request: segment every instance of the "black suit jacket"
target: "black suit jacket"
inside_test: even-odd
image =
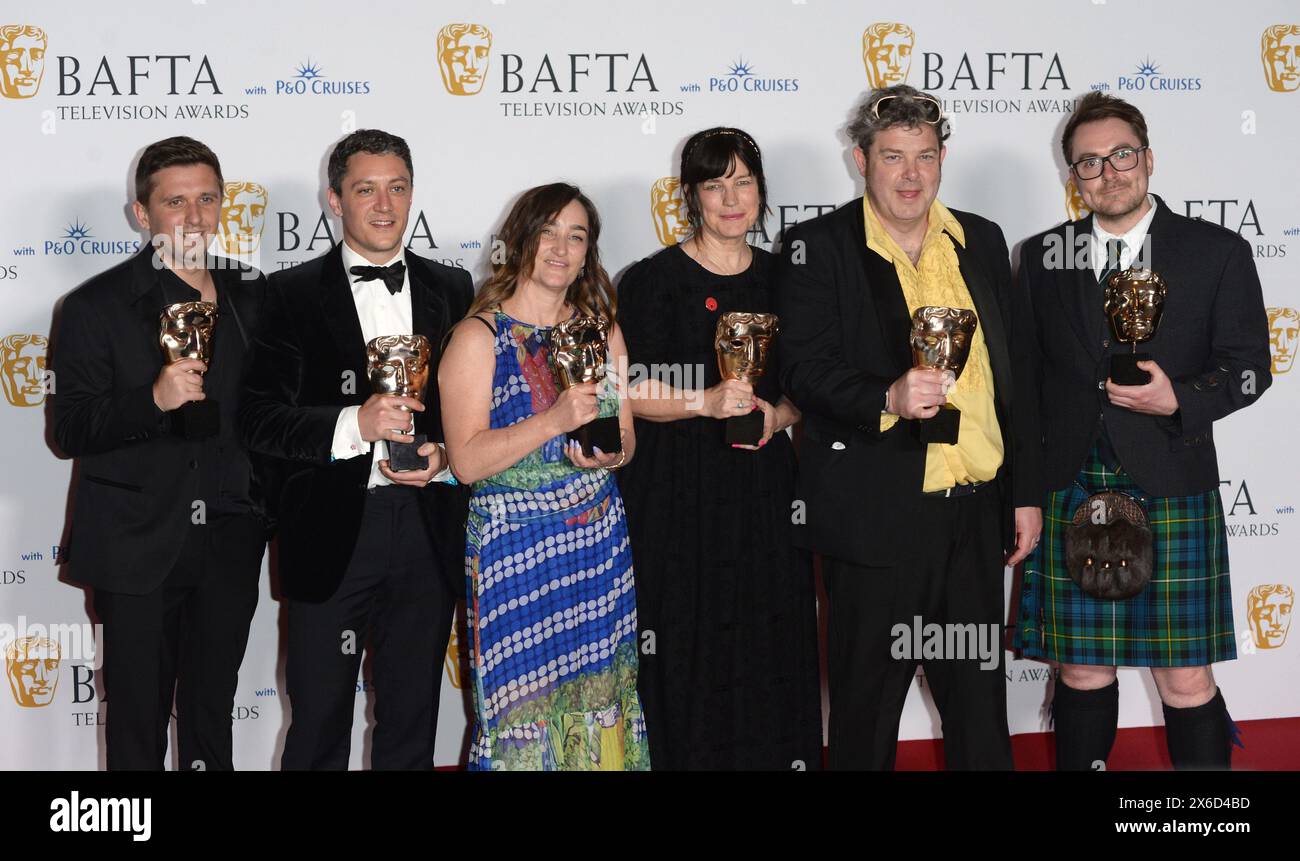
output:
[[[806,504],[804,523],[795,523],[797,545],[860,565],[891,565],[907,559],[923,525],[918,521],[927,449],[915,434],[915,422],[900,420],[884,434],[878,429],[887,387],[914,365],[909,344],[910,316],[894,266],[866,247],[861,197],[832,212],[792,227],[786,234],[777,282],[783,389],[804,414],[797,498]],[[1019,393],[1013,390],[1011,331],[1019,325],[1013,319],[1009,258],[1003,234],[996,224],[973,214],[951,210],[965,231],[966,247],[954,241],[962,275],[975,305],[989,355],[994,382],[996,410],[1006,453],[993,491],[1002,495],[1004,546],[1009,546],[1013,525],[1011,506],[1042,504],[1030,490],[1038,485],[1032,475],[1016,476],[1011,469],[1022,447],[1022,427],[1013,423]]]
[[[359,530],[364,498],[374,454],[331,462],[331,447],[338,416],[344,406],[363,404],[372,393],[367,372],[365,342],[342,257],[341,243],[320,257],[269,276],[267,308],[246,377],[239,425],[250,450],[265,455],[268,502],[277,524],[278,567],[283,595],[297,601],[322,602],[334,593],[351,558]],[[408,250],[405,254],[411,292],[413,332],[426,336],[434,349],[424,412],[415,414],[416,433],[426,433],[431,441],[443,441],[437,384],[437,366],[445,333],[464,316],[474,293],[469,273],[419,257]],[[468,503],[466,489],[435,483],[419,491],[446,582],[456,595],[463,592],[464,526]]]
[[[1169,284],[1162,318],[1155,336],[1141,346],[1171,379],[1180,407],[1173,417],[1148,416],[1111,405],[1104,390],[1111,352],[1127,349],[1114,343],[1102,309],[1102,294],[1089,263],[1068,268],[1053,265],[1062,257],[1051,252],[1067,249],[1071,260],[1092,231],[1092,217],[1059,226],[1027,240],[1022,247],[1018,286],[1021,301],[1033,309],[1027,340],[1032,358],[1026,362],[1034,437],[1040,438],[1044,483],[1039,495],[1070,485],[1094,441],[1100,413],[1119,462],[1143,490],[1155,496],[1181,496],[1211,491],[1218,488],[1218,468],[1211,423],[1255,401],[1271,383],[1267,321],[1259,279],[1248,242],[1228,229],[1175,214],[1157,197],[1157,209],[1149,228],[1150,266]]]
[[[148,244],[140,253],[87,281],[64,299],[50,355],[55,380],[49,406],[54,440],[63,453],[76,458],[75,500],[69,537],[68,574],[71,580],[115,592],[144,595],[162,583],[177,559],[189,528],[193,501],[200,496],[198,467],[203,445],[170,434],[170,418],[153,403],[152,387],[164,363],[159,341],[161,310],[185,297],[166,293]],[[211,372],[240,376],[247,352],[247,341],[259,319],[267,282],[259,271],[225,260],[226,267],[211,270],[218,289],[219,312]]]

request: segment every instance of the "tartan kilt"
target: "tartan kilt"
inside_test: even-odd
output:
[[[1018,619],[1012,645],[1025,657],[1088,665],[1168,667],[1204,666],[1237,658],[1224,517],[1218,490],[1192,496],[1153,498],[1143,493],[1126,473],[1110,471],[1093,450],[1070,487],[1049,493],[1044,510],[1043,540],[1025,562]],[[1140,499],[1147,511],[1154,538],[1154,563],[1151,583],[1140,593],[1129,600],[1111,601],[1089,597],[1076,586],[1066,569],[1065,530],[1078,506],[1091,494],[1108,490],[1120,491]]]

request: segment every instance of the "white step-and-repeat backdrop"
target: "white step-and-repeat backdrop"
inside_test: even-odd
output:
[[[692,131],[719,124],[742,126],[763,148],[773,212],[753,242],[770,248],[786,227],[858,196],[862,188],[843,129],[855,102],[869,86],[905,81],[941,97],[954,124],[940,197],[996,220],[1012,244],[1078,213],[1057,144],[1066,117],[1079,95],[1097,89],[1130,99],[1147,114],[1157,168],[1151,186],[1174,210],[1223,224],[1249,240],[1262,278],[1272,331],[1274,386],[1257,406],[1217,426],[1241,657],[1215,671],[1238,720],[1300,715],[1300,645],[1288,633],[1300,551],[1300,461],[1293,431],[1300,422],[1300,372],[1294,370],[1300,321],[1300,8],[1287,0],[1241,3],[1105,0],[931,3],[782,0],[555,2],[520,0],[373,3],[134,0],[128,4],[11,0],[0,15],[0,110],[4,144],[0,170],[6,203],[0,210],[1,447],[5,462],[0,500],[0,639],[7,681],[0,696],[0,768],[96,768],[107,710],[96,678],[87,594],[58,579],[71,467],[47,446],[43,388],[46,341],[55,302],[76,285],[135,251],[143,238],[128,213],[134,160],[145,144],[176,133],[198,137],[219,153],[227,179],[226,244],[269,273],[323,253],[340,230],[324,208],[324,166],[331,144],[354,128],[379,127],[406,137],[414,152],[416,196],[408,243],[416,251],[484,277],[491,239],[513,197],[527,187],[562,178],[577,183],[595,200],[606,223],[603,255],[612,273],[683,235],[674,175],[682,143]],[[281,656],[282,611],[265,584],[234,704],[236,765],[249,770],[276,767],[288,717]],[[1048,669],[1038,663],[1007,661],[1012,732],[1044,731]],[[457,763],[465,737],[466,711],[457,662],[446,660],[437,763]],[[1159,703],[1147,673],[1122,672],[1121,721],[1127,727],[1160,723]],[[919,678],[901,726],[904,739],[937,736],[938,718]],[[371,685],[358,679],[353,767],[366,763]],[[60,643],[58,651],[30,661],[6,648],[16,637],[44,634]]]

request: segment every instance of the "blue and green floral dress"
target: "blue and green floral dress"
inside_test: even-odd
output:
[[[650,767],[645,727],[637,691],[637,622],[633,570],[622,500],[611,472],[576,468],[565,456],[566,437],[561,433],[504,471],[474,484],[467,529],[467,621],[475,716],[469,766],[479,770],[644,770]],[[551,327],[536,327],[514,319],[495,310],[495,364],[490,426],[494,429],[511,426],[549,408],[559,396],[548,360]],[[600,415],[617,415],[620,404],[609,377],[600,398]]]

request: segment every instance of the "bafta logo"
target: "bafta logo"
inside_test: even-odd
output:
[[[459,690],[463,689],[464,679],[459,644],[460,639],[458,626],[453,624],[444,659],[445,670],[448,678],[453,687]]]
[[[15,701],[22,708],[37,708],[49,705],[53,699],[58,680],[61,658],[58,642],[42,637],[22,637],[11,642],[6,649],[6,672]]]
[[[779,330],[779,318],[772,313],[728,312],[719,316],[715,331],[715,347],[721,380],[737,380],[756,386],[765,372],[771,344]],[[763,436],[764,416],[760,410],[755,410],[746,415],[726,418],[725,440],[728,444],[757,445]]]
[[[383,335],[370,340],[366,346],[368,375],[374,392],[412,398],[422,403],[431,369],[432,350],[428,339],[421,335]],[[427,440],[427,434],[411,433],[409,442],[387,442],[389,466],[393,472],[417,471],[428,468],[427,456],[419,455],[418,450]],[[395,428],[402,432],[406,428]]]
[[[13,334],[0,339],[0,360],[3,364],[0,379],[6,399],[12,406],[29,407],[41,405],[45,395],[45,378],[47,338],[36,334]]]
[[[978,317],[974,310],[939,306],[921,306],[913,313],[909,339],[915,367],[938,370],[950,374],[953,386],[961,375],[968,361],[978,323]],[[934,416],[916,421],[916,431],[922,443],[957,444],[959,437],[961,411],[951,404],[944,404]],[[945,384],[945,394],[951,389]]]
[[[910,70],[911,58],[915,42],[915,34],[911,27],[903,23],[878,22],[869,26],[863,33],[863,60],[868,80],[873,88],[883,88],[905,83]]]
[[[1070,221],[1078,221],[1088,216],[1090,212],[1072,177],[1067,180],[1065,188],[1066,199],[1065,204],[1067,216]]]
[[[1300,345],[1300,313],[1297,309],[1282,307],[1269,307],[1267,311],[1270,338],[1271,370],[1274,375],[1285,373],[1291,369],[1296,359],[1297,350]]]
[[[1277,24],[1264,29],[1261,39],[1261,56],[1268,87],[1275,92],[1292,92],[1300,90],[1300,24]]]
[[[675,175],[658,179],[652,186],[651,193],[652,216],[659,241],[664,246],[671,246],[683,241],[689,236],[691,230],[685,214],[679,179]]]
[[[227,255],[238,257],[251,254],[257,250],[264,225],[269,196],[265,186],[254,182],[229,181],[225,183],[220,219],[221,240],[222,248]]]
[[[1104,288],[1103,311],[1109,321],[1111,333],[1117,343],[1130,345],[1131,352],[1111,354],[1109,378],[1119,385],[1144,385],[1151,381],[1151,373],[1138,368],[1138,362],[1151,360],[1150,354],[1137,351],[1137,345],[1148,342],[1158,331],[1169,290],[1168,285],[1160,274],[1151,270],[1130,268],[1110,276]]]
[[[445,89],[452,95],[475,95],[481,91],[486,77],[493,34],[481,24],[453,23],[442,28],[437,35],[437,52],[439,69]]]
[[[611,322],[603,317],[577,316],[557,324],[551,331],[549,363],[559,391],[564,391],[581,384],[602,383],[606,377]],[[596,448],[605,453],[619,453],[622,449],[621,433],[617,411],[611,415],[600,415],[568,434],[568,440],[579,442],[585,455],[591,458]]]
[[[159,343],[165,364],[173,364],[184,359],[195,359],[210,366],[215,343],[214,332],[219,313],[217,304],[201,301],[190,301],[170,305],[163,310],[159,320]],[[169,413],[172,433],[189,440],[201,440],[216,435],[220,428],[220,409],[216,401],[206,399],[188,402]]]
[[[1294,589],[1286,584],[1263,584],[1253,588],[1248,595],[1247,604],[1249,624],[1256,647],[1260,649],[1273,649],[1281,647],[1285,642],[1289,629],[1294,602]]]
[[[0,25],[0,95],[10,99],[29,99],[37,93],[43,75],[47,45],[47,36],[42,28],[30,25]]]

